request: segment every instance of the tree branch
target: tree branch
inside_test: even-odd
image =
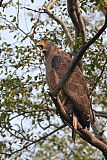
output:
[[[77,16],[76,11],[75,4],[75,0],[67,0],[67,7],[69,15],[74,25],[76,34],[77,36],[80,32],[80,30]]]
[[[76,9],[76,13],[78,20],[79,24],[78,28],[79,26],[82,38],[82,44],[84,45],[87,41],[86,33],[86,29],[84,21],[80,12],[80,6],[79,8],[80,2],[79,0],[75,0],[75,4],[76,8],[75,11]]]
[[[75,28],[76,38],[76,40],[79,36],[82,36],[82,41],[83,45],[87,42],[86,31],[86,29],[83,18],[82,17],[80,11],[80,6],[79,8],[80,3],[79,0],[67,0],[67,6],[69,15],[73,23]],[[80,34],[81,32],[81,35]]]
[[[107,118],[107,112],[99,111],[92,110],[95,112],[95,116],[100,117]]]
[[[88,142],[90,144],[97,148],[101,151],[102,151],[103,154],[106,159],[107,159],[107,143],[106,140],[104,144],[104,140],[103,142],[101,138],[100,140],[97,138],[91,133],[86,129],[82,129],[79,125],[78,127],[79,132],[80,130],[80,134],[81,138]]]
[[[52,96],[56,96],[58,93],[64,86],[66,82],[70,77],[74,70],[84,54],[87,50],[100,36],[106,28],[107,26],[107,13],[105,17],[105,22],[103,26],[93,38],[82,47],[78,53],[71,62],[70,65],[69,65],[67,70],[63,75],[61,79],[53,91],[51,92]]]
[[[64,31],[64,32],[66,35],[69,43],[72,43],[73,41],[68,29],[65,23],[58,17],[50,10],[53,5],[55,4],[56,0],[51,0],[45,8],[44,11],[53,19],[59,24],[60,24],[62,28]]]
[[[0,8],[2,5],[3,0],[0,0]]]
[[[0,7],[4,8],[3,9],[3,12],[5,8],[11,3],[12,3],[12,0],[7,1],[9,2],[4,2],[3,4],[3,0],[1,0],[0,3]]]
[[[75,53],[77,53],[81,46],[82,45],[80,44],[85,45],[86,41],[87,43],[86,29],[84,21],[80,11],[80,1],[78,0],[67,0],[67,6],[69,15],[74,25],[75,29],[75,47],[73,48],[76,48],[76,51],[74,50]],[[82,72],[83,72],[83,64],[81,59],[79,63],[78,64],[78,65]]]
[[[40,13],[46,13],[44,12],[39,10],[33,9],[26,7],[22,7],[20,8],[24,9],[35,12]]]
[[[86,129],[83,129],[79,123],[78,124],[77,133],[79,134],[81,138],[88,142],[90,144],[99,149],[104,155],[106,159],[107,157],[107,143],[106,139],[105,139],[102,137],[100,136],[99,138],[101,139],[99,139],[96,137],[90,132]],[[63,108],[61,103],[59,103],[58,99],[54,97],[51,95],[50,95],[58,111],[63,122],[66,124],[72,129],[72,119],[64,109],[65,108]]]

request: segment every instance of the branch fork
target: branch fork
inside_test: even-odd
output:
[[[52,6],[56,3],[56,0],[52,0],[48,3],[47,7],[46,5],[44,9],[45,13],[46,13],[59,24],[61,25],[62,29],[63,29],[65,34],[66,34],[68,42],[69,43],[73,43],[73,40],[66,25],[63,20],[56,16],[51,10]]]

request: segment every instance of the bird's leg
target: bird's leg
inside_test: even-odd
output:
[[[78,120],[75,114],[73,112],[73,126],[77,131],[77,126]]]
[[[61,102],[63,106],[65,105],[66,101],[66,99],[65,99]]]
[[[58,103],[62,106],[63,106],[63,107],[62,107],[60,107],[64,109],[64,106],[66,101],[66,99],[61,102],[60,98],[58,101]],[[56,109],[56,114],[59,115],[59,113]],[[59,102],[60,100],[60,104]]]
[[[66,115],[66,112],[64,108],[63,103],[61,103],[61,101],[57,95],[57,100],[60,107],[61,112],[65,115]]]

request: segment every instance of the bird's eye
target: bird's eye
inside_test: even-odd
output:
[[[47,40],[44,40],[45,44],[47,43]]]

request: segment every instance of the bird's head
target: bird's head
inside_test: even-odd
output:
[[[49,42],[47,39],[41,39],[37,44],[37,46],[42,52],[45,51],[45,48]]]
[[[46,60],[47,58],[50,54],[53,54],[57,52],[55,51],[59,48],[54,44],[55,43],[51,41],[46,39],[41,39],[37,44],[37,46],[41,51],[41,52],[45,53],[44,54]]]

